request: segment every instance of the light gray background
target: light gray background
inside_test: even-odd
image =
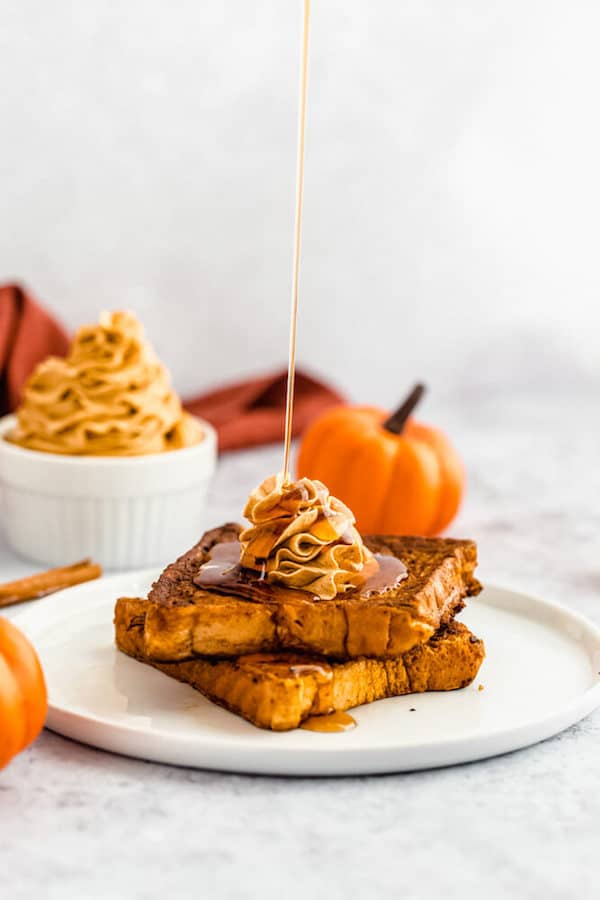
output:
[[[474,384],[491,391],[498,385],[548,389],[598,378],[598,233],[600,134],[598,108],[600,11],[596,2],[536,0],[405,1],[314,0],[309,116],[300,359],[361,399],[392,404],[415,377],[427,378],[441,394],[457,398]],[[101,308],[130,307],[140,314],[183,393],[193,392],[238,375],[280,366],[286,355],[293,209],[300,0],[80,1],[2,0],[0,38],[0,191],[3,219],[0,235],[0,278],[21,278],[71,326],[94,319]]]

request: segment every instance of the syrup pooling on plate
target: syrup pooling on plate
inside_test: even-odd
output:
[[[238,596],[244,599],[259,601],[264,600],[301,600],[318,601],[322,599],[309,591],[287,588],[267,581],[265,570],[256,571],[243,568],[240,564],[241,547],[238,541],[217,543],[210,551],[210,559],[203,564],[194,580],[196,586],[217,593]],[[371,598],[382,595],[395,589],[407,576],[407,570],[402,561],[393,556],[376,553],[372,555],[376,564],[365,577],[362,583],[344,596],[351,599],[355,595],[363,598]]]
[[[356,720],[347,712],[339,711],[327,715],[311,716],[300,724],[301,729],[325,733],[333,733],[347,731],[357,726]]]

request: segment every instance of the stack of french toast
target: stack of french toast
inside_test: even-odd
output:
[[[395,556],[403,561],[408,574],[391,592],[364,597],[359,590],[327,600],[308,600],[299,592],[288,592],[283,599],[266,594],[258,599],[246,599],[227,592],[227,588],[197,587],[198,573],[218,544],[239,541],[241,526],[228,524],[207,532],[193,548],[165,569],[145,598],[119,598],[115,611],[116,644],[121,651],[200,691],[204,696],[262,728],[283,731],[300,727],[307,719],[349,709],[384,698],[427,691],[447,691],[465,687],[475,679],[485,655],[484,643],[454,618],[469,598],[482,589],[474,574],[478,551],[473,540],[392,536],[366,536],[363,543],[374,553]]]

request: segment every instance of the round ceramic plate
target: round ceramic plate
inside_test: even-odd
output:
[[[115,597],[144,595],[157,572],[116,575],[63,591],[33,605],[16,620],[34,642],[40,654],[48,682],[50,703],[47,727],[63,735],[109,751],[171,764],[240,772],[292,775],[339,775],[396,772],[461,763],[515,750],[552,736],[590,713],[600,702],[600,629],[570,610],[505,589],[487,587],[460,618],[486,643],[487,657],[474,684],[460,691],[391,698],[354,710],[358,727],[349,732],[328,734],[299,730],[282,734],[263,731],[206,700],[193,689],[119,653],[114,647],[112,619]]]

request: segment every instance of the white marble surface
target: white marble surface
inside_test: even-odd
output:
[[[360,897],[447,898],[562,898],[595,896],[600,875],[598,837],[600,830],[600,712],[543,745],[500,758],[446,770],[369,778],[288,780],[187,771],[112,756],[46,733],[0,775],[0,896],[13,900],[178,897],[189,893],[208,898],[341,898],[353,893]],[[515,397],[464,395],[461,408],[445,410],[446,421],[466,457],[470,473],[469,497],[453,532],[479,539],[482,578],[568,602],[600,623],[600,536],[597,404],[595,396],[574,400],[571,396]],[[211,514],[214,522],[235,516],[249,487],[279,464],[279,451],[268,449],[225,458],[213,491]],[[1,577],[31,569],[2,550]]]

